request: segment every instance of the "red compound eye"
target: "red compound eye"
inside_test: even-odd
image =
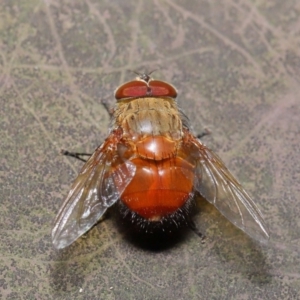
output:
[[[132,81],[126,83],[122,85],[117,89],[115,93],[115,97],[117,100],[126,98],[141,97],[147,97],[145,96],[154,97],[163,97],[161,96],[176,98],[177,96],[177,92],[175,88],[171,85],[165,82],[156,80],[149,80],[148,82],[136,80]]]
[[[165,82],[156,80],[153,80],[149,82],[149,86],[150,86],[152,92],[152,96],[162,96],[176,98],[177,96],[177,90],[171,85]]]

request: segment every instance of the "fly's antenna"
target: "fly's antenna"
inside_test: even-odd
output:
[[[149,72],[139,72],[135,70],[128,70],[136,74],[137,76],[138,74],[138,78],[136,79],[143,81],[147,83],[153,79],[150,76],[152,73],[158,70],[158,69],[159,68],[155,69]]]

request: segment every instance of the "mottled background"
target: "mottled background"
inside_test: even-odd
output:
[[[0,6],[0,141],[1,152],[0,177],[1,184],[0,211],[0,298],[5,299],[300,299],[300,189],[300,136],[300,2],[291,0],[223,0],[147,0],[2,0]],[[50,236],[53,219],[82,163],[59,155],[60,148],[91,152],[106,136],[109,118],[100,101],[104,99],[113,104],[113,91],[120,83],[133,79],[133,74],[129,70],[156,70],[154,77],[172,82],[179,90],[179,103],[191,120],[195,131],[200,132],[206,127],[213,133],[204,139],[205,143],[219,154],[253,197],[264,214],[271,231],[271,240],[267,246],[260,246],[235,228],[210,205],[201,202],[202,211],[196,218],[199,229],[208,236],[204,244],[192,231],[183,240],[164,250],[155,251],[132,244],[110,218],[94,227],[89,233],[66,250],[56,251],[52,246]]]

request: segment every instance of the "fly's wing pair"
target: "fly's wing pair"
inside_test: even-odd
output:
[[[97,148],[93,154],[85,164],[72,186],[68,195],[56,217],[52,234],[52,239],[54,246],[58,249],[65,248],[90,229],[101,218],[108,208],[112,206],[117,201],[124,190],[133,177],[135,172],[135,166],[128,161],[123,162],[118,156],[116,149],[118,140],[114,135],[114,131],[101,146]],[[115,168],[111,165],[117,166],[119,162],[120,167]]]
[[[52,234],[53,245],[58,249],[66,247],[91,228],[101,217],[106,211],[110,207],[116,202],[134,176],[136,168],[130,161],[124,161],[118,155],[116,148],[119,141],[115,134],[111,133],[107,140],[93,154],[83,167],[80,173],[74,182],[69,193],[56,218]],[[195,174],[194,187],[204,198],[215,206],[227,219],[254,239],[264,242],[269,239],[269,235],[268,230],[261,213],[253,201],[243,188],[229,171],[219,157],[188,132],[185,132],[183,146],[186,160],[192,159],[193,163],[195,162]]]
[[[242,230],[251,237],[261,242],[266,242],[269,238],[268,228],[265,223],[261,212],[251,198],[236,179],[232,175],[219,157],[189,133],[187,133],[188,139],[194,146],[193,155],[196,159],[195,178],[194,187],[205,199],[216,207],[229,221]]]

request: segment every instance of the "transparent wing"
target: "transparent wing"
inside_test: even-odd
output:
[[[124,162],[117,156],[116,150],[115,139],[112,132],[110,137],[98,148],[85,164],[77,178],[75,180],[65,201],[57,214],[52,232],[52,239],[54,246],[58,249],[64,248],[72,243],[79,237],[91,228],[98,221],[108,208],[112,206],[118,199],[132,178],[135,172],[135,166],[128,161]]]
[[[263,219],[262,214],[254,202],[241,185],[233,176],[226,167],[219,157],[206,147],[198,140],[194,137],[194,142],[198,148],[199,156],[196,166],[195,173],[195,188],[205,199],[211,203],[231,222],[250,236],[258,241],[265,242],[269,239],[268,229]]]

